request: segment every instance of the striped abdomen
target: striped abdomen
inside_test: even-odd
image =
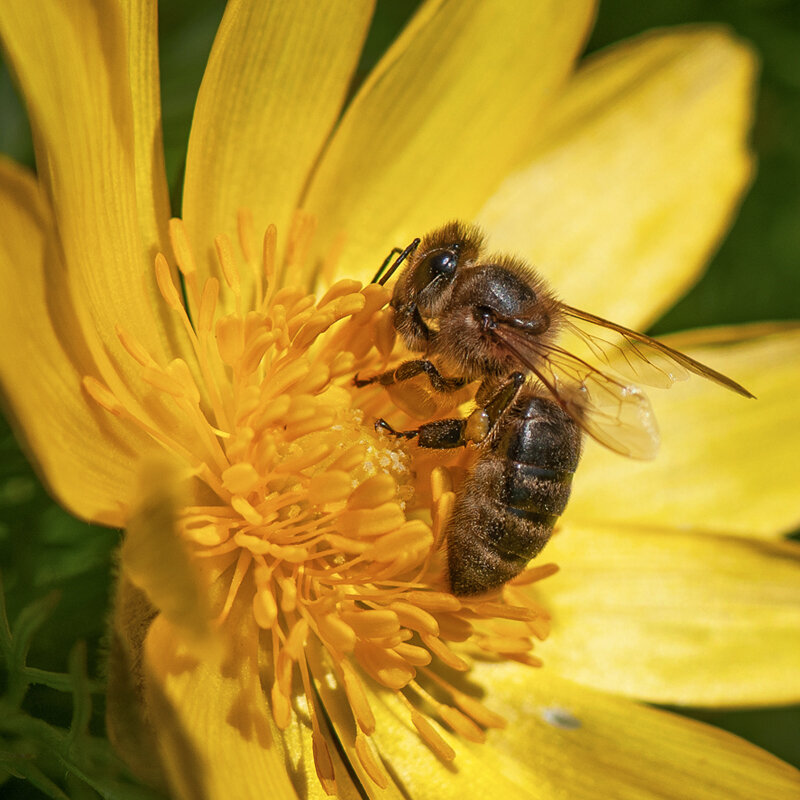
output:
[[[524,391],[504,415],[488,442],[482,445],[478,460],[466,479],[458,498],[446,532],[449,577],[452,593],[459,595],[477,594],[500,586],[521,572],[531,558],[539,553],[550,537],[557,518],[563,513],[569,497],[572,478],[580,457],[581,435],[578,427],[554,401]]]

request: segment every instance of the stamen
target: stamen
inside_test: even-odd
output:
[[[281,611],[285,614],[293,612],[297,609],[297,587],[296,578],[280,577],[276,578],[281,591],[281,598],[280,605]]]
[[[169,222],[169,237],[178,267],[183,275],[187,277],[196,272],[196,265],[183,221],[177,218],[172,218]]]
[[[441,639],[426,633],[420,633],[420,638],[428,649],[447,666],[454,670],[464,672],[469,669],[470,664],[453,652]]]
[[[271,707],[274,721],[279,730],[285,730],[290,724],[292,715],[292,711],[289,699],[281,690],[277,682],[274,682],[271,689]]]
[[[302,618],[296,621],[292,627],[285,645],[285,649],[295,661],[301,660],[308,635],[308,624],[306,620]]]
[[[457,733],[469,741],[477,743],[484,743],[486,739],[486,733],[480,728],[468,717],[457,709],[450,706],[442,705],[438,705],[437,710],[444,721]]]
[[[341,653],[351,652],[355,646],[356,640],[356,634],[352,627],[345,622],[338,614],[330,613],[317,617],[318,634],[326,641],[330,648]]]
[[[389,780],[367,739],[377,729],[365,675],[396,694],[424,742],[445,762],[456,755],[438,721],[468,741],[482,742],[487,727],[503,727],[505,720],[442,678],[442,667],[465,673],[476,658],[510,659],[534,667],[542,662],[532,653],[533,641],[549,632],[549,615],[521,588],[553,574],[555,565],[535,565],[489,598],[457,598],[444,588],[443,538],[456,501],[452,472],[444,466],[415,468],[412,454],[372,429],[373,419],[399,413],[381,386],[357,393],[351,383],[355,371],[371,376],[400,362],[387,287],[344,279],[333,284],[319,301],[301,288],[276,285],[276,278],[299,268],[309,256],[316,220],[301,211],[295,216],[284,259],[278,264],[277,229],[268,227],[259,260],[253,248],[252,214],[238,215],[238,251],[226,236],[215,237],[215,249],[223,281],[208,276],[202,286],[183,222],[170,221],[170,240],[192,309],[191,318],[181,288],[163,255],[155,256],[156,279],[162,299],[178,316],[197,360],[155,357],[126,330],[117,327],[119,342],[137,366],[133,372],[147,392],[85,376],[83,388],[99,406],[136,427],[182,462],[204,497],[182,510],[176,525],[199,567],[227,585],[214,613],[221,626],[237,602],[247,609],[256,625],[266,680],[272,662],[271,710],[277,729],[287,730],[295,713],[310,720],[315,768],[325,791],[336,792],[334,768],[306,659],[307,643],[323,648],[347,699],[354,721],[348,746],[377,787],[388,788]],[[430,488],[419,485],[430,473]],[[328,262],[322,272],[336,271]]]
[[[370,707],[363,684],[349,661],[345,659],[340,664],[344,687],[356,722],[363,733],[370,735],[374,732],[376,725],[374,715]]]
[[[82,380],[82,384],[85,390],[92,398],[97,403],[109,412],[118,417],[125,415],[125,408],[108,389],[92,376],[85,376]]]
[[[375,335],[375,345],[380,355],[385,359],[389,358],[394,348],[396,340],[396,331],[394,327],[392,314],[384,313],[379,313],[374,321]]]
[[[230,240],[224,235],[219,235],[215,237],[215,244],[218,260],[228,287],[233,291],[234,295],[238,298],[241,293],[241,284],[239,271],[234,262]]]
[[[416,671],[413,667],[394,651],[377,646],[370,642],[358,641],[354,649],[354,654],[362,668],[376,680],[388,688],[396,690],[402,689],[415,677]]]
[[[357,609],[352,611],[345,611],[341,613],[341,620],[354,630],[357,636],[363,639],[372,639],[391,636],[397,633],[400,627],[397,615],[389,609],[381,609],[365,610]]]
[[[452,748],[435,729],[430,721],[417,710],[403,694],[398,695],[404,702],[410,713],[411,722],[417,730],[420,736],[439,758],[445,761],[452,761],[455,757],[455,752]]]
[[[199,307],[197,330],[199,335],[207,334],[212,330],[215,311],[217,306],[219,291],[219,282],[216,278],[210,277],[205,281]]]
[[[277,238],[277,230],[275,225],[271,224],[266,229],[263,243],[262,256],[262,267],[266,285],[264,295],[260,305],[263,310],[269,302],[275,284],[276,262]]]
[[[359,761],[370,778],[379,788],[384,789],[388,788],[388,779],[385,773],[380,766],[371,749],[367,737],[362,732],[356,732],[355,748]]]
[[[489,652],[508,655],[526,653],[533,647],[532,642],[528,638],[495,637],[483,636],[477,638],[476,643],[482,649]]]
[[[424,557],[428,555],[434,542],[434,538],[430,528],[419,520],[413,520],[403,524],[400,528],[382,536],[364,553],[367,558],[384,563],[397,562],[401,560],[410,567],[412,563],[419,563]]]
[[[433,501],[432,513],[433,521],[433,548],[438,549],[442,545],[446,529],[454,509],[456,498],[455,492],[451,491],[443,491],[437,499]]]
[[[411,603],[400,601],[396,601],[389,604],[388,608],[395,612],[401,625],[416,631],[434,636],[438,636],[439,632],[439,625],[435,617],[423,609]]]
[[[333,765],[327,745],[321,731],[315,729],[312,733],[312,744],[313,758],[316,771],[319,780],[327,794],[333,796],[336,794],[336,790],[335,775]],[[306,689],[306,696],[309,696],[309,689]]]
[[[149,353],[132,335],[119,325],[116,325],[115,331],[120,342],[128,353],[142,366],[154,366],[155,362]]]
[[[244,337],[243,324],[241,318],[237,316],[228,316],[217,320],[216,329],[217,346],[220,357],[225,365],[232,366],[237,364],[242,355],[244,347]]]
[[[471,637],[473,633],[473,627],[469,620],[455,614],[444,613],[437,616],[437,620],[439,624],[440,632],[440,637],[449,641],[460,642],[465,641]]]
[[[159,253],[155,259],[155,267],[157,283],[161,294],[168,306],[174,310],[180,310],[182,307],[182,302],[173,281],[169,266],[163,255]]]
[[[533,566],[527,568],[510,582],[511,585],[517,587],[526,586],[555,574],[559,569],[558,565],[553,563],[546,563]]]
[[[453,698],[460,709],[482,726],[490,728],[505,728],[508,722],[501,716],[491,711],[478,701],[461,692],[453,691]]]
[[[245,261],[251,267],[255,267],[255,262],[252,244],[255,240],[253,215],[251,209],[240,209],[237,214],[237,229],[239,245]],[[257,280],[261,278],[261,272],[256,268],[254,271],[254,276]],[[258,291],[256,296],[260,298],[262,292]]]
[[[432,660],[431,653],[424,648],[404,642],[402,642],[394,646],[394,651],[410,664],[413,666],[426,666],[430,664]]]
[[[318,302],[318,308],[323,308],[328,304],[346,295],[360,293],[361,285],[359,281],[348,279],[342,279],[333,284]]]
[[[431,612],[457,611],[462,607],[460,600],[453,595],[442,592],[432,591],[415,591],[413,590],[405,593],[404,598],[407,601]]]
[[[274,472],[277,474],[288,473],[298,473],[318,463],[327,457],[330,453],[332,449],[331,445],[323,442],[309,449],[294,456],[286,458],[276,465]]]
[[[222,474],[223,485],[233,494],[247,495],[257,487],[260,481],[260,476],[251,463],[241,462],[226,469]]]
[[[367,509],[351,510],[342,513],[339,519],[339,530],[353,537],[371,537],[390,532],[400,527],[405,522],[405,516],[398,503],[384,503],[376,508]]]
[[[431,492],[433,501],[437,503],[444,494],[453,490],[452,477],[449,469],[443,466],[437,466],[432,470],[430,479],[431,483]]]
[[[397,492],[397,483],[391,475],[381,473],[365,480],[351,494],[347,504],[348,509],[373,509],[394,499]]]
[[[272,628],[277,620],[278,610],[274,595],[269,588],[269,584],[266,584],[254,594],[253,601],[253,609],[254,617],[257,623],[261,628],[266,629]]]
[[[346,500],[352,489],[352,480],[349,473],[343,470],[330,470],[313,475],[309,484],[309,499],[315,504],[321,506]]]
[[[230,584],[224,605],[217,619],[217,624],[220,624],[227,618],[239,589],[252,561],[252,555],[245,549],[240,549],[239,555],[233,576],[231,579]]]

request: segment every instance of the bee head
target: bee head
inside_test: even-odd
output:
[[[482,236],[478,229],[453,221],[423,238],[396,285],[391,304],[396,310],[412,304],[423,317],[434,318],[439,315],[449,299],[452,283],[459,269],[474,264],[482,245]]]
[[[419,351],[427,349],[432,334],[438,327],[438,318],[445,310],[452,293],[452,286],[456,275],[463,267],[474,265],[482,246],[482,235],[478,229],[458,222],[451,222],[420,240],[416,239],[404,250],[390,270],[381,278],[380,283],[385,283],[394,271],[402,265],[402,271],[395,285],[390,305],[394,313],[394,327],[409,349]]]

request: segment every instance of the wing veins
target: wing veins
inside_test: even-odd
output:
[[[554,345],[541,343],[515,329],[513,325],[500,323],[494,330],[494,335],[523,365],[539,379],[563,410],[589,435],[603,445],[624,455],[641,458],[653,457],[658,443],[658,434],[652,422],[652,412],[646,397],[636,388],[618,380],[571,353]],[[604,391],[613,403],[602,406],[592,400],[591,393],[579,369],[584,368],[595,391]],[[623,418],[625,409],[636,415],[634,423]],[[616,414],[609,410],[609,405],[616,408]]]
[[[570,317],[587,322],[620,334],[635,352],[651,367],[670,377],[662,368],[650,361],[637,345],[643,345],[656,351],[691,372],[708,379],[743,396],[750,398],[755,397],[748,390],[727,376],[653,338],[600,317],[560,303],[560,308]],[[622,347],[613,343],[608,343],[620,350],[635,375],[636,367],[631,365]],[[576,330],[585,341],[584,335],[592,337],[571,324],[569,329]],[[593,349],[588,341],[586,345]]]

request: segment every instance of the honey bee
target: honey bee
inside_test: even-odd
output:
[[[631,458],[653,458],[660,443],[652,409],[646,395],[632,381],[664,388],[694,373],[748,398],[754,396],[733,380],[650,337],[560,302],[542,278],[523,260],[505,255],[486,256],[480,229],[454,221],[399,250],[393,250],[372,281],[383,284],[402,266],[390,303],[395,331],[409,350],[422,356],[371,378],[354,377],[356,387],[378,383],[401,396],[404,384],[423,381],[430,396],[456,396],[468,386],[477,408],[465,418],[453,417],[428,422],[414,429],[398,431],[382,418],[374,424],[390,435],[415,440],[420,447],[442,449],[475,445],[479,454],[459,493],[445,533],[449,587],[455,595],[475,595],[501,586],[519,574],[544,547],[569,499],[572,478],[579,461],[584,433],[614,451]],[[559,343],[564,336],[572,338],[568,347]]]

